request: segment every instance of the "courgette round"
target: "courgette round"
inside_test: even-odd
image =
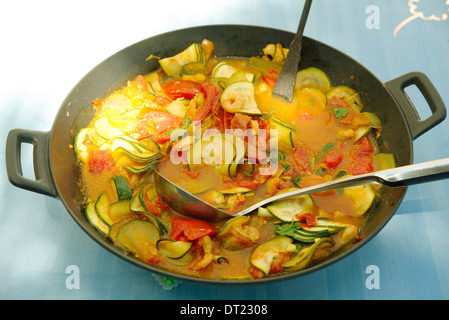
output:
[[[300,270],[305,268],[311,263],[314,256],[319,248],[323,246],[333,246],[334,243],[331,238],[317,238],[315,242],[311,245],[303,248],[290,260],[282,265],[282,267],[287,269],[291,271],[296,270]]]
[[[347,197],[349,201],[351,201],[353,205],[354,211],[356,216],[361,216],[366,213],[373,204],[376,197],[376,194],[371,185],[363,185],[359,186],[348,187],[343,189],[343,196]],[[343,178],[349,177],[351,175],[347,175],[342,177]]]
[[[132,192],[126,179],[123,175],[119,174],[117,174],[111,178],[111,185],[115,194],[117,198],[117,201],[128,201],[132,199]]]
[[[147,260],[151,256],[149,251],[147,247],[150,245],[156,245],[156,243],[160,238],[159,233],[157,229],[150,221],[136,218],[130,220],[125,223],[121,224],[115,238],[115,243],[129,251],[137,255],[140,259]]]
[[[194,43],[183,51],[174,56],[165,58],[159,60],[159,63],[166,74],[170,76],[175,76],[179,74],[183,66],[184,66],[190,63],[198,62],[204,64],[205,62],[205,54],[199,43]]]
[[[173,259],[179,259],[183,257],[188,253],[192,246],[194,242],[177,241],[167,238],[161,238],[156,243],[156,247],[161,254],[168,258]]]
[[[237,216],[239,217],[234,217],[226,221],[224,225],[220,228],[216,235],[216,237],[219,237],[224,235],[228,233],[234,224],[242,224],[246,223],[250,220],[250,216]]]
[[[305,213],[309,213],[313,210],[315,206],[312,198],[309,194],[296,197],[282,200],[271,203],[266,208],[274,217],[282,221],[286,222],[299,221],[301,218],[301,214]]]
[[[326,74],[318,68],[311,67],[298,71],[295,84],[295,88],[303,88],[305,87],[318,88],[325,92],[329,91],[331,87],[331,84]]]
[[[251,264],[258,269],[262,271],[265,275],[269,274],[273,260],[277,258],[280,253],[287,253],[296,251],[296,247],[293,243],[293,239],[289,237],[283,236],[278,236],[265,241],[256,247],[251,254],[250,259]]]
[[[110,228],[98,215],[95,209],[95,205],[94,202],[88,201],[88,202],[85,208],[85,215],[90,224],[96,229],[103,235],[106,236],[109,234]]]
[[[75,154],[80,161],[82,162],[86,162],[89,155],[89,153],[85,144],[84,143],[86,140],[88,132],[89,134],[90,129],[85,128],[80,130],[79,130],[75,136],[74,141],[74,148]]]
[[[109,226],[113,225],[113,221],[109,213],[109,201],[107,197],[106,193],[102,193],[98,198],[96,202],[95,203],[95,210],[98,216]]]

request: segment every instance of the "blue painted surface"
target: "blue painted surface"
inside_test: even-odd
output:
[[[449,225],[448,181],[442,181],[411,187],[395,216],[375,238],[352,255],[327,268],[303,277],[287,281],[248,287],[219,287],[184,282],[170,290],[165,290],[151,273],[124,262],[95,243],[75,224],[60,201],[13,187],[8,181],[4,165],[0,169],[0,299],[295,299],[449,299],[449,250],[447,245]],[[128,1],[125,6],[121,1],[45,1],[13,2],[5,6],[0,23],[3,46],[0,62],[0,111],[0,160],[4,164],[5,137],[11,129],[22,128],[49,131],[62,101],[78,80],[99,62],[124,47],[150,36],[175,29],[208,24],[242,24],[266,26],[292,31],[296,30],[303,4],[299,0],[187,1]],[[423,72],[430,78],[445,102],[449,102],[448,77],[449,71],[449,7],[444,0],[394,1],[354,0],[322,0],[314,2],[305,31],[306,35],[328,44],[346,53],[363,64],[384,82],[414,70]],[[446,157],[449,153],[449,124],[445,121],[413,142],[415,163]],[[66,268],[72,265],[78,267],[81,276],[79,289],[68,289]],[[379,288],[369,289],[369,266],[376,266],[380,273]],[[429,113],[427,105],[421,102],[419,95],[410,94],[421,116],[425,118]],[[26,174],[32,176],[31,151],[24,151],[23,169]],[[370,27],[372,10],[378,10],[379,24]],[[395,28],[406,19],[411,20],[394,35]]]

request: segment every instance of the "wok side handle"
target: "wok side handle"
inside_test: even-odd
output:
[[[432,83],[425,74],[418,72],[411,72],[385,83],[385,86],[393,96],[398,103],[406,118],[413,139],[417,138],[444,120],[446,116],[446,107],[440,95]],[[416,86],[424,97],[432,112],[431,116],[424,120],[420,119],[419,115],[413,103],[405,91],[405,88],[415,84]]]
[[[49,140],[50,133],[46,132],[18,129],[14,129],[9,132],[6,144],[6,164],[8,179],[14,186],[53,197],[57,197],[57,193],[55,188],[50,170],[48,154]],[[21,147],[22,143],[33,144],[33,160],[35,180],[30,179],[23,176],[21,160]]]

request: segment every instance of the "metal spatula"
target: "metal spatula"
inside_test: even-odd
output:
[[[291,102],[294,94],[294,90],[296,77],[301,56],[302,40],[303,33],[312,2],[312,0],[306,0],[296,35],[290,45],[288,53],[284,64],[276,84],[273,91],[273,95],[289,102]]]

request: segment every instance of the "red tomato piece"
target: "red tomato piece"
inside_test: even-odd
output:
[[[277,79],[272,77],[270,77],[263,75],[262,78],[270,87],[274,88],[277,82]]]
[[[179,98],[184,98],[190,100],[194,98],[197,94],[202,92],[202,88],[201,84],[193,81],[185,80],[175,80],[171,81],[164,85],[163,89],[166,94],[171,98],[175,100]]]
[[[138,75],[136,79],[136,84],[137,86],[140,90],[149,91],[149,87],[148,83],[142,75]]]
[[[216,87],[208,83],[206,83],[202,85],[204,86],[202,87],[206,88],[206,100],[204,105],[198,110],[193,119],[195,121],[201,121],[205,119],[210,113],[213,113],[218,106],[220,101],[220,95],[219,95]]]
[[[168,98],[164,96],[158,95],[154,100],[154,102],[163,107],[164,107],[171,103],[173,101]]]
[[[357,152],[361,154],[370,154],[374,151],[372,146],[368,138],[366,137],[361,138],[356,144],[357,148]]]
[[[171,229],[170,238],[176,240],[189,241],[193,241],[203,237],[207,235],[214,235],[217,233],[217,229],[212,225],[204,221],[200,220],[191,219],[185,218],[173,218],[171,222]]]
[[[368,173],[373,172],[372,157],[368,156],[359,155],[352,158],[352,162],[349,166],[348,169],[348,173],[352,175],[359,175]]]
[[[311,213],[304,213],[299,216],[298,219],[303,220],[305,220],[305,222],[300,222],[300,225],[304,227],[309,227],[313,226],[317,224],[317,220],[316,216]]]
[[[328,167],[334,169],[340,164],[343,159],[342,155],[339,152],[335,151],[330,151],[324,156],[323,161]]]
[[[301,143],[298,143],[295,149],[293,157],[299,173],[307,173],[311,172],[311,160],[314,155],[312,151],[305,145]]]
[[[259,186],[259,184],[255,182],[247,180],[238,180],[240,181],[236,181],[237,186],[250,189],[252,190],[256,190]]]
[[[181,118],[171,114],[167,112],[159,111],[152,111],[143,116],[143,118],[144,118],[152,120],[155,126],[156,131],[160,134],[164,133],[165,132],[169,129],[174,129],[178,128],[183,124],[184,120],[184,119]]]
[[[93,150],[89,155],[88,162],[89,168],[91,172],[96,173],[94,174],[100,173],[105,169],[111,169],[115,164],[112,154],[109,150]]]

